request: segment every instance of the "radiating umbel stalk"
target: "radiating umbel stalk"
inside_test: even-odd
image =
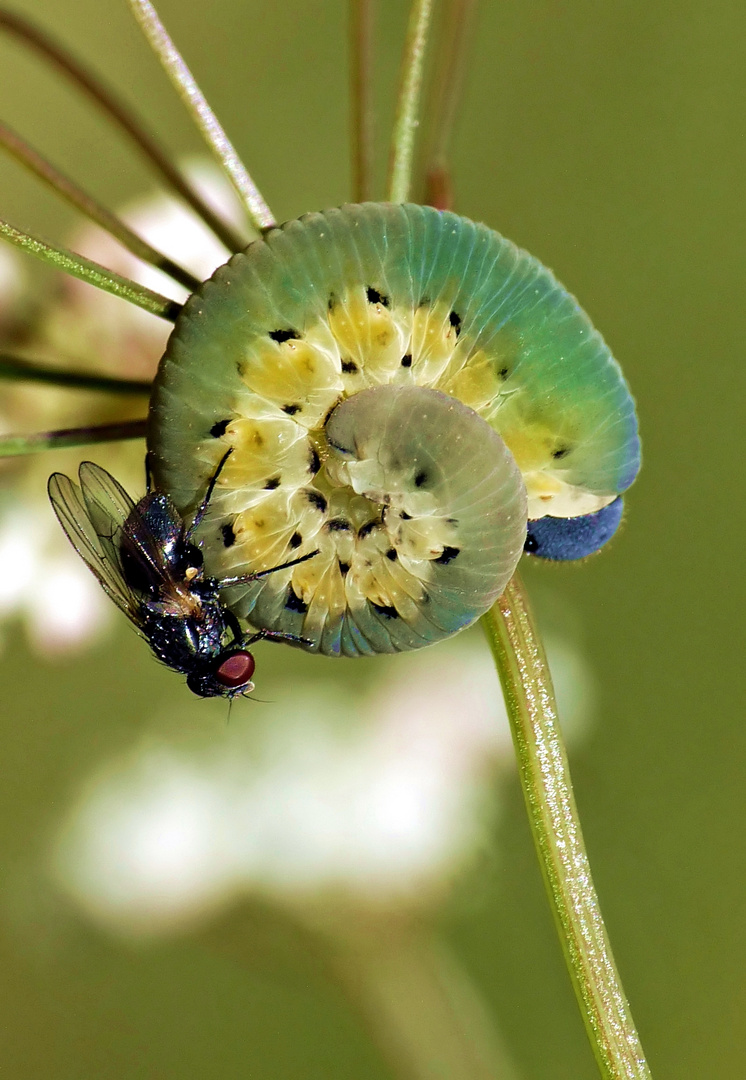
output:
[[[434,0],[413,0],[402,66],[396,117],[392,139],[389,174],[388,197],[391,202],[405,202],[409,199],[412,178],[416,132],[419,121],[420,98],[425,57]]]
[[[240,251],[245,245],[245,239],[218,215],[190,182],[170,160],[167,154],[143,124],[111,89],[46,33],[15,12],[0,9],[0,30],[15,37],[56,67],[95,103],[131,140],[169,188],[187,203],[229,251]]]
[[[114,441],[119,441],[144,437],[146,433],[147,420],[132,420],[116,423],[22,435],[0,437],[0,457],[21,456],[45,450],[75,447]]]
[[[15,246],[33,255],[57,269],[114,295],[168,321],[174,322],[182,306],[177,302],[119,275],[95,262],[61,247],[54,246],[30,234],[20,231],[8,223],[0,220],[0,236]]]
[[[232,183],[255,228],[260,231],[272,228],[275,224],[274,216],[239,157],[170,37],[149,0],[127,0],[152,47],[212,153]]]
[[[69,203],[116,239],[135,256],[159,269],[191,292],[200,285],[200,279],[156,249],[136,233],[122,220],[103,206],[90,194],[62,173],[20,136],[5,124],[0,123],[0,143],[21,163]]]

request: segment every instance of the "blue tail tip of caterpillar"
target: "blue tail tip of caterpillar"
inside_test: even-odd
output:
[[[561,518],[548,516],[528,522],[527,536],[524,547],[526,553],[550,561],[569,561],[578,560],[595,553],[608,542],[618,529],[623,513],[623,498],[619,496],[607,506],[593,513],[573,518]]]

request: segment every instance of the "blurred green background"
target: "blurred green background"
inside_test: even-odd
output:
[[[526,576],[549,618],[579,635],[599,686],[596,725],[571,764],[591,861],[617,958],[655,1080],[689,1077],[728,1080],[743,1075],[746,1056],[746,870],[742,840],[746,836],[743,621],[743,448],[746,141],[746,10],[732,0],[669,3],[495,0],[481,4],[454,158],[457,209],[498,229],[545,262],[580,300],[619,357],[638,402],[644,445],[644,470],[629,496],[627,526],[608,552],[578,568],[530,567]],[[148,1077],[284,1080],[387,1077],[390,1073],[349,1002],[282,928],[269,920],[246,964],[197,935],[133,949],[60,912],[38,868],[56,822],[91,767],[137,742],[150,715],[187,694],[177,678],[159,667],[125,624],[114,637],[81,657],[48,665],[8,632],[0,661],[0,887],[0,1070],[10,1078]],[[346,11],[342,0],[213,0],[209,5],[161,0],[159,10],[280,220],[348,199]],[[550,921],[516,781],[489,848],[439,916],[443,930],[498,1021],[524,1080],[590,1080],[596,1074]],[[97,115],[18,47],[1,42],[0,83],[3,116],[111,205],[149,188],[150,176]],[[120,0],[27,0],[15,4],[73,46],[140,107],[176,154],[199,150],[198,140]],[[75,217],[5,159],[0,166],[2,217],[60,240]],[[407,5],[381,0],[376,59],[381,131],[390,117]],[[263,648],[261,695],[298,674],[355,680],[353,667]]]

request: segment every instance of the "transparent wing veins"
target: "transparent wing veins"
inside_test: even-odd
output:
[[[137,601],[124,578],[116,553],[115,538],[124,525],[128,512],[134,504],[114,478],[97,466],[93,466],[97,473],[108,479],[109,483],[99,477],[99,481],[113,496],[108,507],[97,499],[96,504],[101,513],[93,522],[89,505],[81,489],[64,474],[56,473],[51,476],[48,485],[48,493],[52,507],[68,539],[114,603],[132,620],[136,622]],[[81,483],[84,483],[84,471],[81,465]],[[83,463],[90,468],[92,463]],[[105,530],[102,538],[101,529]]]
[[[148,566],[153,579],[172,586],[176,585],[171,568],[164,556],[148,524],[139,511],[139,504],[135,503],[118,481],[104,469],[92,462],[84,462],[80,468],[81,489],[87,510],[105,556],[117,565],[121,577],[126,581],[121,561],[121,548],[124,544],[136,560]]]

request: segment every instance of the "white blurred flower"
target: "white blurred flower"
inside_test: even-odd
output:
[[[368,699],[352,705],[336,690],[294,686],[292,701],[252,711],[250,726],[234,720],[223,736],[194,751],[172,745],[145,745],[91,780],[63,828],[55,850],[55,868],[62,886],[91,918],[121,932],[153,934],[193,925],[242,896],[256,894],[297,910],[357,908],[372,911],[426,906],[434,901],[481,844],[486,811],[493,813],[498,768],[513,760],[507,721],[488,652],[458,641],[382,663],[379,689]],[[588,679],[577,656],[570,701],[564,703],[581,721],[587,709]],[[562,684],[561,659],[555,673]]]
[[[61,545],[59,528],[48,507],[18,499],[0,518],[0,618],[22,617],[32,643],[39,651],[49,654],[61,653],[81,647],[97,637],[109,625],[113,612],[112,605],[80,558],[64,538]]]

